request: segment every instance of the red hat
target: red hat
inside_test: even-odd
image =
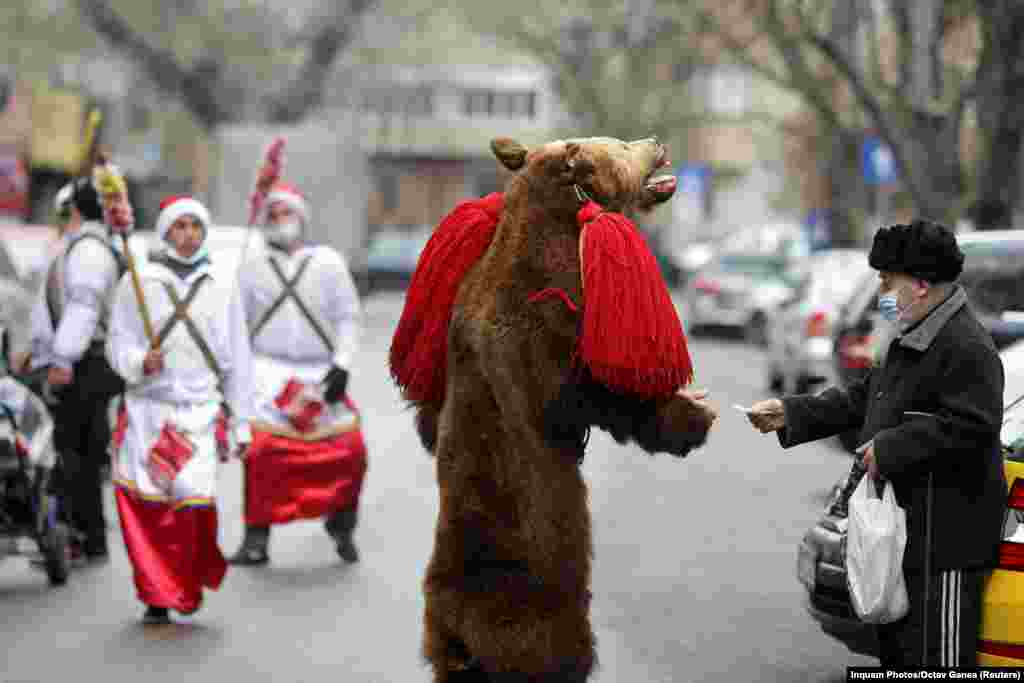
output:
[[[309,207],[303,194],[293,185],[279,181],[271,189],[266,198],[261,214],[261,222],[266,222],[270,206],[277,202],[282,202],[298,214],[303,223],[307,223],[309,219]]]
[[[182,195],[173,195],[164,199],[160,204],[161,211],[156,224],[156,230],[161,240],[165,239],[168,230],[175,221],[186,215],[192,215],[203,225],[204,229],[209,230],[211,219],[208,211],[204,205],[193,197]]]

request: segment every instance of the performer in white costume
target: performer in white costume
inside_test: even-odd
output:
[[[231,564],[262,565],[269,561],[268,546],[271,525],[322,517],[342,559],[352,563],[359,559],[352,537],[366,468],[366,451],[355,406],[346,395],[349,372],[358,344],[360,310],[358,294],[343,257],[333,247],[308,245],[302,240],[309,221],[309,209],[302,195],[292,186],[278,182],[268,193],[259,222],[265,225],[266,251],[251,255],[240,268],[240,286],[253,348],[257,394],[252,445],[245,462],[245,538]]]
[[[162,255],[150,261],[140,272],[141,287],[156,341],[149,338],[130,275],[121,279],[113,302],[107,354],[112,365],[128,385],[115,436],[114,482],[119,514],[140,600],[148,606],[144,619],[148,623],[167,623],[169,608],[188,615],[200,607],[203,587],[218,588],[227,567],[218,545],[215,491],[218,460],[226,458],[229,450],[220,418],[225,400],[232,417],[232,430],[241,452],[251,440],[248,424],[252,386],[251,352],[243,311],[233,279],[213,271],[204,245],[210,225],[209,213],[201,203],[190,197],[170,197],[162,203],[156,230],[164,242]]]

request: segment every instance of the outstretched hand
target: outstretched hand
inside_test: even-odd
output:
[[[782,402],[778,399],[768,399],[755,403],[746,413],[747,417],[751,424],[762,433],[774,432],[785,427],[785,415]]]
[[[686,389],[682,388],[677,391],[677,395],[698,406],[710,415],[712,421],[716,420],[718,416],[718,410],[707,399],[709,392],[707,389]]]

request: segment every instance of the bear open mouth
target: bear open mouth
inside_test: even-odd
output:
[[[661,146],[658,153],[651,176],[645,181],[645,189],[653,195],[656,201],[663,201],[671,197],[677,189],[677,179],[675,175],[670,173],[656,173],[661,169],[670,166],[666,147]]]

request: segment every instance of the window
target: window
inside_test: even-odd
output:
[[[396,86],[384,88],[371,88],[364,91],[360,107],[365,111],[371,111],[376,113],[423,117],[430,116],[434,114],[434,93],[432,88],[426,87],[411,87]]]
[[[536,93],[532,91],[498,91],[478,89],[464,91],[462,101],[462,113],[468,117],[477,117],[524,118],[533,119],[536,114]]]
[[[463,96],[463,114],[469,117],[487,117],[491,115],[491,99],[492,93],[484,90],[476,90],[472,91],[467,91]]]

